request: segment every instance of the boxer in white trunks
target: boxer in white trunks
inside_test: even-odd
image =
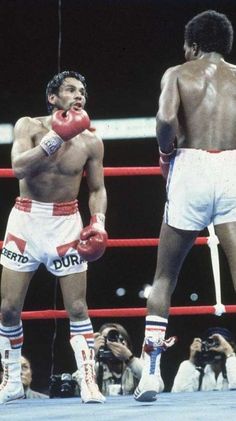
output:
[[[213,222],[214,226],[226,223],[236,221],[236,208],[235,204],[236,192],[236,173],[235,169],[236,155],[236,150],[216,151],[207,151],[199,149],[185,148],[177,148],[174,159],[170,161],[170,167],[166,189],[167,191],[167,200],[165,205],[164,220],[166,224],[179,229],[193,231],[202,230]],[[184,185],[184,189],[179,187]]]
[[[174,343],[174,339],[165,340],[171,296],[175,288],[180,270],[184,260],[200,231],[211,223],[215,225],[215,231],[228,260],[234,285],[236,287],[236,115],[236,66],[225,61],[223,57],[231,51],[233,40],[233,31],[232,24],[225,15],[209,10],[194,17],[186,26],[184,48],[186,63],[168,69],[162,78],[157,119],[157,137],[160,153],[160,164],[163,176],[167,179],[167,198],[160,237],[155,275],[152,289],[147,301],[147,310],[144,346],[145,363],[140,382],[134,394],[134,398],[139,401],[152,401],[157,399],[157,394],[163,390],[163,384],[160,372],[160,360],[162,351]]]
[[[20,194],[15,203],[8,220],[1,258],[1,262],[3,266],[1,284],[1,299],[0,349],[4,371],[3,379],[0,388],[0,404],[23,397],[24,393],[21,378],[21,350],[23,342],[23,331],[21,319],[21,313],[29,284],[40,263],[43,263],[50,272],[58,277],[62,292],[65,308],[68,312],[70,323],[70,340],[79,372],[81,398],[84,403],[103,403],[105,399],[99,390],[95,380],[94,361],[94,346],[93,329],[88,313],[86,298],[86,282],[87,261],[92,261],[101,257],[105,250],[107,239],[107,234],[104,227],[107,202],[103,173],[103,158],[104,150],[102,141],[90,127],[90,120],[84,109],[86,101],[86,85],[84,77],[77,72],[65,71],[54,76],[47,86],[46,95],[48,108],[50,115],[36,118],[24,117],[17,121],[14,132],[14,141],[12,149],[12,166],[19,181]],[[89,190],[89,207],[91,215],[90,224],[84,228],[78,208],[77,198],[84,170],[85,171]]]

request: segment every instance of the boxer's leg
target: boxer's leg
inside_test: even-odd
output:
[[[171,296],[176,286],[178,275],[184,260],[187,254],[193,245],[199,231],[185,231],[173,228],[163,222],[160,237],[160,244],[158,250],[157,265],[152,289],[147,302],[147,306],[148,314],[146,318],[145,336],[143,352],[144,360],[144,366],[141,379],[137,388],[134,394],[135,399],[141,401],[151,401],[156,400],[157,394],[163,390],[164,386],[160,372],[160,363],[161,353],[170,346],[175,343],[175,338],[164,339],[168,321],[167,317],[170,305]]]
[[[227,258],[235,291],[236,291],[236,222],[231,222],[229,223],[225,223],[217,225],[215,225],[215,232]]]
[[[3,267],[1,283],[1,294],[2,298],[1,307],[1,313],[2,315],[0,329],[0,350],[2,358],[3,371],[3,378],[0,387],[0,403],[4,403],[24,397],[24,391],[21,379],[21,352],[23,341],[23,330],[20,316],[23,306],[25,297],[29,284],[34,272],[17,272]]]
[[[192,247],[200,231],[187,231],[174,228],[164,223],[162,225],[160,236],[160,242],[157,255],[157,263],[152,290],[148,298],[147,305],[149,315],[157,315],[167,319],[170,305],[171,296],[175,288],[181,267],[186,256]]]
[[[77,376],[76,375],[80,388],[82,401],[86,403],[103,403],[105,400],[104,396],[101,394],[96,383],[95,374],[94,338],[92,325],[88,313],[86,301],[86,286],[87,288],[86,272],[82,272],[60,277],[60,282],[65,308],[69,314],[70,322],[70,342],[74,352],[78,369]]]

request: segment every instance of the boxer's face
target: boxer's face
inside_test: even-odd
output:
[[[85,95],[86,93],[83,83],[76,79],[71,77],[67,77],[63,82],[59,89],[58,94],[51,94],[48,99],[50,103],[54,105],[56,108],[66,110],[70,109],[72,106],[79,110],[84,108],[86,101]]]
[[[21,379],[24,386],[30,386],[30,385],[32,381],[32,373],[29,361],[22,356],[21,359]]]

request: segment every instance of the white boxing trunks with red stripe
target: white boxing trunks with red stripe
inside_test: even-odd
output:
[[[35,271],[42,262],[50,272],[57,276],[63,276],[75,273],[83,272],[87,270],[87,263],[83,261],[77,251],[77,244],[82,227],[82,222],[80,214],[78,210],[78,204],[77,200],[69,202],[57,203],[49,203],[39,202],[25,198],[17,198],[9,217],[4,240],[1,258],[1,264],[9,269],[22,272],[26,272]]]
[[[186,230],[195,230],[199,231],[203,229],[211,223],[215,225],[232,222],[236,222],[236,150],[218,151],[206,151],[198,149],[177,149],[175,157],[171,160],[166,189],[167,189],[167,200],[165,205],[164,220],[167,224],[176,228]]]

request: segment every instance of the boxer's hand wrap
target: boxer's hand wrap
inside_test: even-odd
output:
[[[90,225],[91,225],[99,230],[104,231],[105,227],[105,215],[101,213],[97,213],[93,215],[90,220]]]
[[[56,152],[61,146],[64,142],[63,140],[55,131],[51,130],[41,139],[40,144],[40,145],[49,157],[50,156]]]
[[[105,221],[105,214],[97,213],[91,217],[90,224],[84,228],[81,232],[80,236],[80,240],[77,246],[77,249],[80,255],[84,260],[89,262],[94,261],[100,258],[104,253],[106,248],[108,236],[106,231],[104,227]]]
[[[173,149],[168,153],[163,153],[159,147],[159,156],[160,154],[159,163],[161,171],[163,177],[167,180],[168,175],[169,171],[170,163],[171,160],[174,156],[176,152],[176,151],[173,144]]]

